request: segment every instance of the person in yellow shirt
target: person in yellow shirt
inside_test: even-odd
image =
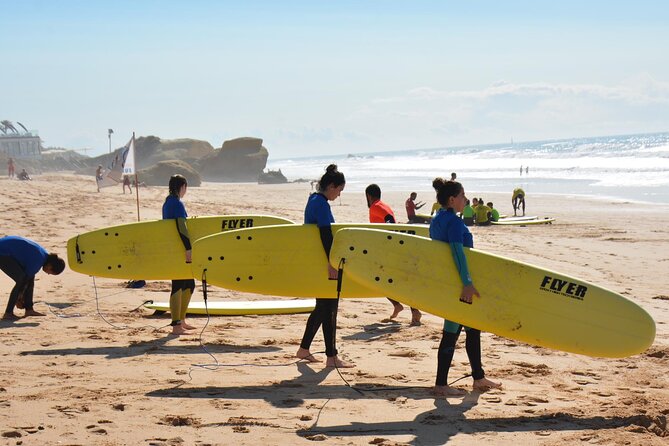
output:
[[[523,214],[521,215],[525,216],[525,191],[521,188],[517,188],[513,190],[512,203],[514,211],[514,216],[518,215],[517,214],[517,210],[520,210],[521,205]]]
[[[478,197],[478,206],[474,207],[475,215],[475,224],[478,226],[486,226],[491,224],[489,215],[492,209],[486,205],[482,198]]]
[[[441,205],[437,202],[435,202],[432,207],[430,215],[433,216],[441,207]]]

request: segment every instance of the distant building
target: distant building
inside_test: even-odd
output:
[[[41,141],[36,131],[29,131],[20,123],[16,123],[22,128],[18,131],[11,121],[4,120],[0,122],[0,153],[5,154],[9,157],[18,158],[40,158],[42,153]]]

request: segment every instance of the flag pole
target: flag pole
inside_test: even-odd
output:
[[[134,165],[135,173],[135,180],[136,198],[137,212],[137,216],[138,222],[140,221],[140,217],[139,196],[139,184],[137,170],[138,170],[136,165]],[[132,141],[133,146],[134,148],[135,140],[135,132],[133,132]]]

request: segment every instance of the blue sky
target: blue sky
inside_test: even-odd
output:
[[[108,151],[107,128],[113,128],[112,146],[122,146],[133,132],[169,139],[186,137],[206,140],[218,148],[224,140],[242,136],[262,137],[272,158],[424,148],[603,135],[669,131],[669,2],[659,1],[379,1],[14,1],[0,0],[0,118],[19,122],[39,132],[46,146],[92,149],[90,155]]]

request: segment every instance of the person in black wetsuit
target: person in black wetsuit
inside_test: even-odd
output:
[[[339,197],[345,186],[345,178],[342,172],[338,172],[336,164],[331,164],[326,168],[326,172],[318,182],[318,191],[310,195],[305,209],[304,224],[317,224],[325,255],[328,259],[333,240],[331,225],[335,221],[328,201],[332,201]],[[299,359],[304,359],[310,362],[321,362],[321,360],[313,356],[310,352],[310,346],[318,330],[322,326],[326,351],[326,367],[355,367],[352,363],[345,362],[337,357],[336,342],[336,321],[339,299],[317,298],[315,307],[308,318],[303,337],[296,355]],[[336,280],[339,272],[328,263],[328,269],[327,273],[330,280]]]

